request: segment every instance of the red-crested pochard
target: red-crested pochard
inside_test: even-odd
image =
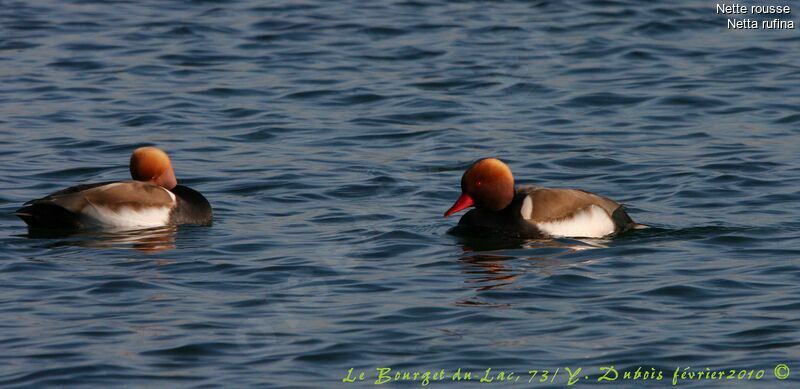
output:
[[[134,151],[130,160],[131,181],[107,182],[74,186],[51,194],[43,198],[30,201],[14,213],[31,228],[42,229],[77,229],[98,227],[115,228],[142,228],[186,224],[209,225],[212,220],[212,210],[210,204],[201,194],[190,188],[178,184],[168,155],[163,151],[154,147],[141,147]]]
[[[525,238],[558,237],[573,237],[598,238],[619,233],[644,226],[634,223],[619,203],[604,197],[578,189],[567,189],[547,188],[536,186],[524,186],[516,187],[511,170],[506,164],[495,158],[485,158],[474,162],[466,171],[462,177],[461,184],[462,193],[451,208],[444,213],[445,217],[469,207],[476,207],[463,216],[459,222],[458,228],[468,231],[475,229],[479,231],[495,231]]]

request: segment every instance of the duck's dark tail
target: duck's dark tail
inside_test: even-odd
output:
[[[13,213],[20,218],[27,224],[29,228],[40,229],[75,229],[80,228],[80,220],[75,214],[57,205],[48,203],[35,203],[24,206]]]

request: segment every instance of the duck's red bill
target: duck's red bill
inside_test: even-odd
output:
[[[444,217],[447,217],[457,212],[470,207],[474,205],[474,201],[469,195],[462,193],[456,201],[451,208],[450,208],[444,213]]]

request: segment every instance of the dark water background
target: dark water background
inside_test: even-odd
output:
[[[642,2],[638,1],[336,1],[272,2],[250,1],[0,1],[0,386],[250,387],[331,387],[340,383],[348,368],[364,369],[373,381],[377,365],[403,370],[515,370],[580,367],[596,378],[599,367],[664,369],[666,387],[675,367],[767,369],[763,381],[686,384],[695,387],[794,387],[800,376],[800,36],[797,31],[731,31],[709,1]],[[440,217],[458,195],[460,174],[473,159],[491,155],[505,158],[521,183],[584,188],[626,203],[634,219],[655,227],[609,241],[500,242],[461,240],[445,233],[458,219]],[[25,201],[73,184],[127,178],[127,161],[132,148],[151,143],[170,151],[180,181],[206,194],[216,210],[214,226],[58,237],[30,236],[11,212]],[[781,362],[793,369],[789,381],[777,381],[772,369]],[[525,377],[512,387],[536,387]],[[644,384],[615,382],[615,388]],[[550,387],[563,387],[562,375]]]

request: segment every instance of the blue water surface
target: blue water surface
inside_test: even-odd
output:
[[[496,387],[566,387],[565,367],[581,367],[588,377],[575,387],[594,385],[602,367],[612,366],[621,373],[613,387],[670,386],[674,369],[765,369],[762,380],[682,380],[680,387],[796,387],[800,381],[800,40],[799,30],[731,30],[710,1],[647,2],[630,0],[542,1],[18,1],[0,0],[0,329],[0,387],[362,387],[374,384],[379,366],[399,371],[515,371],[522,379]],[[611,240],[507,241],[459,238],[446,233],[458,220],[441,216],[459,194],[459,177],[471,161],[497,155],[509,163],[519,183],[588,189],[625,203],[633,219],[653,227]],[[12,212],[28,200],[74,184],[128,178],[128,153],[141,145],[157,145],[170,152],[180,182],[203,192],[215,208],[214,226],[58,235],[30,234]],[[623,371],[664,370],[662,382],[622,381]],[[528,370],[558,369],[554,381],[528,383]],[[432,381],[430,387],[483,387],[485,383]],[[367,373],[363,384],[341,382],[350,368]],[[778,380],[773,369],[783,362],[792,370],[787,380]],[[420,388],[419,380],[389,385]]]

